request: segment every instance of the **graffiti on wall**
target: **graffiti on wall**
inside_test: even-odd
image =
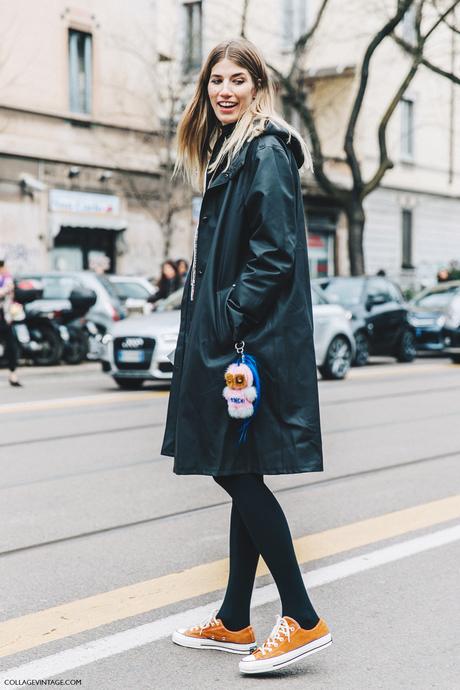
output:
[[[6,261],[9,271],[14,274],[20,273],[24,271],[37,270],[39,269],[40,253],[37,248],[33,249],[22,243],[0,243],[0,258]]]

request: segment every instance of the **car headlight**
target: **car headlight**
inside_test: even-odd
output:
[[[113,336],[111,334],[107,333],[102,337],[102,344],[107,345],[113,340]]]
[[[444,315],[440,315],[436,320],[436,325],[441,328],[445,325],[446,321],[446,316]]]
[[[346,319],[351,321],[353,318],[353,313],[351,311],[347,310],[345,310],[345,315]]]
[[[456,329],[460,327],[460,313],[450,313],[445,317],[444,318],[444,323],[443,325],[451,329]]]

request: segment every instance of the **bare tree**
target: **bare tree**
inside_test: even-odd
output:
[[[450,20],[460,0],[453,1],[441,10],[436,0],[397,0],[392,13],[368,42],[361,63],[342,145],[344,156],[342,161],[348,171],[348,184],[339,183],[332,178],[326,167],[327,159],[324,154],[318,125],[320,116],[314,109],[309,98],[306,74],[302,67],[303,59],[319,27],[327,14],[329,0],[322,0],[317,15],[309,30],[298,39],[292,49],[292,59],[289,70],[285,73],[270,63],[271,69],[281,89],[286,103],[298,113],[309,134],[314,162],[314,177],[320,188],[328,195],[332,202],[343,210],[348,224],[348,251],[352,276],[363,274],[365,270],[363,243],[365,220],[364,200],[380,185],[384,176],[394,165],[389,155],[387,144],[387,126],[393,114],[419,69],[423,66],[456,83],[460,80],[454,73],[432,64],[425,54],[426,43],[440,25],[448,25],[454,31],[459,31]],[[396,89],[389,98],[382,111],[376,134],[380,159],[370,177],[364,178],[363,167],[357,150],[356,135],[357,123],[362,112],[374,56],[384,41],[396,39],[408,57],[405,71]],[[411,6],[415,11],[415,39],[412,45],[395,35],[395,31]],[[430,26],[426,28],[433,9],[435,13]]]
[[[174,59],[157,51],[155,45],[151,45],[149,51],[127,43],[124,37],[112,35],[111,39],[118,49],[129,54],[137,60],[149,86],[141,96],[149,119],[152,123],[152,130],[144,134],[143,143],[149,144],[158,154],[159,165],[158,171],[149,175],[140,175],[127,172],[119,176],[121,187],[127,196],[132,198],[152,219],[160,229],[163,242],[161,255],[164,260],[169,257],[178,214],[190,208],[192,197],[192,190],[185,184],[171,182],[175,159],[175,138],[177,126],[183,105],[182,100],[182,87],[177,78]],[[130,94],[127,84],[118,82],[112,86],[120,102],[120,113],[125,114],[123,104],[125,96]],[[113,161],[117,160],[119,152],[115,150],[107,151]],[[140,95],[138,91],[135,95],[139,100]]]

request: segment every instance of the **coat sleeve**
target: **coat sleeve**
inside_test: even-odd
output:
[[[275,302],[280,291],[292,272],[294,264],[297,229],[296,206],[296,187],[288,154],[281,144],[277,142],[273,144],[259,145],[253,164],[250,187],[246,198],[245,209],[248,225],[249,247],[245,265],[228,297],[226,307],[234,341],[241,340],[254,328],[264,321]]]

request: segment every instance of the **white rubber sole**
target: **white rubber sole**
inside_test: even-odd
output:
[[[185,647],[199,649],[211,649],[236,654],[249,654],[257,648],[256,643],[246,644],[241,644],[209,639],[200,639],[184,635],[179,629],[172,634],[172,640],[174,643]]]
[[[244,674],[255,674],[268,672],[277,670],[297,661],[309,655],[324,649],[332,644],[332,636],[328,634],[317,639],[290,652],[268,659],[252,660],[249,656],[247,661],[244,659],[239,662],[239,671]]]

